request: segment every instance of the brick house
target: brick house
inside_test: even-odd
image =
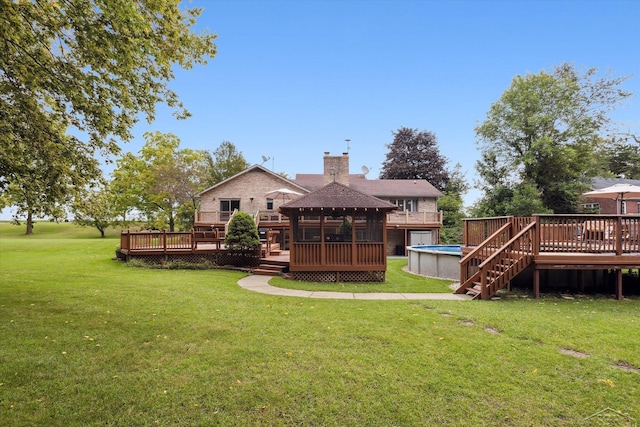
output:
[[[255,165],[199,193],[200,201],[200,211],[196,212],[195,227],[199,229],[215,228],[220,229],[224,228],[234,210],[243,211],[253,215],[259,227],[277,231],[280,245],[284,249],[288,248],[289,238],[289,219],[278,212],[281,206],[297,198],[319,189],[333,182],[337,182],[359,192],[369,195],[398,206],[397,210],[386,214],[386,255],[403,254],[405,246],[419,244],[438,244],[442,225],[442,214],[437,211],[437,198],[443,194],[425,180],[391,180],[369,179],[363,174],[349,174],[349,153],[336,156],[324,152],[324,170],[322,174],[297,174],[293,180],[274,173],[259,165]]]
[[[599,214],[616,214],[619,212],[623,214],[636,214],[640,213],[640,200],[636,199],[626,199],[621,201],[615,198],[585,197],[581,207],[584,212]],[[596,190],[611,186],[615,184],[630,184],[640,186],[640,180],[625,179],[619,178],[594,178],[592,181],[591,189]]]

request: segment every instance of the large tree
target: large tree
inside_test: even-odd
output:
[[[449,179],[449,173],[446,168],[447,159],[440,154],[436,136],[432,132],[404,127],[393,133],[393,141],[386,146],[389,150],[383,163],[380,175],[380,179],[425,179],[441,191],[445,188]]]
[[[65,208],[73,200],[81,195],[87,185],[91,184],[92,177],[100,175],[99,163],[86,152],[86,147],[77,139],[66,135],[60,142],[44,141],[39,141],[35,144],[29,144],[25,141],[17,140],[11,149],[22,154],[13,166],[20,172],[13,175],[4,192],[5,197],[9,204],[15,207],[15,221],[19,224],[19,218],[26,217],[26,234],[32,234],[34,218],[44,216],[59,218],[66,215]]]
[[[241,172],[250,166],[240,151],[238,151],[234,144],[228,141],[223,141],[216,149],[211,152],[207,152],[207,158],[209,163],[210,173],[210,178],[209,185],[213,185],[218,183]]]
[[[145,167],[144,160],[132,153],[128,152],[116,159],[116,166],[112,173],[112,179],[109,188],[113,196],[115,218],[113,223],[126,227],[132,222],[136,213],[140,213],[140,206],[144,206],[144,200],[146,189],[145,184],[140,178],[142,171]]]
[[[131,140],[131,128],[141,116],[154,120],[156,103],[164,103],[175,109],[178,117],[188,116],[176,93],[167,86],[174,77],[174,65],[187,69],[196,64],[203,64],[216,53],[213,34],[191,32],[202,9],[185,9],[179,0],[136,1],[114,0],[60,1],[20,1],[0,0],[0,195],[8,190],[10,185],[32,178],[40,180],[33,185],[46,186],[48,177],[30,175],[24,163],[38,164],[43,168],[57,168],[59,151],[76,152],[69,158],[86,163],[97,154],[110,155],[119,153],[118,140]],[[67,138],[68,130],[83,140]],[[89,178],[97,178],[100,170],[94,170]]]
[[[582,74],[571,65],[563,64],[552,71],[515,77],[511,85],[491,107],[484,122],[475,128],[483,158],[476,165],[485,190],[485,199],[478,203],[488,208],[497,205],[507,209],[499,214],[532,214],[531,209],[542,209],[558,213],[570,213],[576,210],[581,193],[587,189],[588,180],[599,171],[598,160],[594,154],[603,139],[612,134],[612,123],[609,114],[617,105],[632,94],[620,89],[627,77],[597,77],[597,69],[590,69]]]
[[[469,189],[461,166],[458,162],[450,174],[449,180],[443,191],[444,196],[438,199],[438,209],[443,213],[443,222],[441,232],[441,243],[448,244],[457,244],[462,243],[463,238],[462,233],[463,233],[462,220],[465,216],[463,202],[463,197]]]
[[[72,205],[72,211],[74,223],[84,227],[95,227],[100,233],[102,238],[105,238],[105,233],[109,226],[114,225],[117,214],[115,208],[115,201],[114,192],[110,191],[108,185],[104,184],[87,190],[84,194],[76,198]]]
[[[536,189],[527,183],[515,181],[509,172],[509,168],[499,162],[496,154],[491,151],[482,152],[482,159],[477,162],[477,169],[481,178],[474,184],[483,191],[483,195],[471,208],[470,212],[472,217],[488,217],[512,215],[517,216],[528,216],[534,213],[551,213],[548,209],[544,207]]]
[[[112,189],[116,194],[117,206],[120,212],[126,212],[126,203],[132,203],[134,208],[143,214],[152,227],[168,227],[170,231],[175,231],[178,212],[188,211],[185,217],[192,218],[197,205],[196,194],[203,189],[209,178],[207,156],[203,150],[180,149],[180,139],[171,133],[149,132],[144,135],[146,141],[138,156],[128,153],[119,160],[118,167],[113,173]],[[180,224],[183,229],[189,228],[192,222],[186,224]]]
[[[599,156],[603,161],[604,170],[601,176],[608,176],[607,171],[614,177],[621,177],[629,179],[640,179],[640,145],[634,143],[628,140],[622,139],[615,139],[603,147],[599,152]]]

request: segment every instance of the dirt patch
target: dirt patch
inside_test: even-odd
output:
[[[493,328],[489,327],[486,328],[484,330],[487,332],[491,334],[498,334],[501,332]]]
[[[589,354],[575,350],[564,348],[560,348],[561,349],[559,351],[563,354],[569,355],[578,358],[588,358]]]
[[[446,317],[452,317],[453,315],[449,313],[440,313],[441,316]]]
[[[465,319],[460,319],[460,323],[466,326],[473,326],[475,325],[472,321]]]
[[[640,374],[640,367],[635,366],[627,362],[623,361],[618,361],[614,366],[618,368],[629,372],[633,372],[639,374]]]

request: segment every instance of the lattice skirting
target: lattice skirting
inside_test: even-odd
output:
[[[257,267],[260,263],[260,257],[255,254],[236,252],[222,252],[210,254],[158,254],[151,255],[147,254],[143,255],[130,254],[128,259],[136,259],[151,264],[161,264],[167,262],[171,262],[178,261],[195,264],[200,264],[209,263],[216,266]]]
[[[292,278],[295,280],[317,282],[385,282],[385,271],[342,271],[338,272],[316,271],[314,272],[298,272],[292,273]]]

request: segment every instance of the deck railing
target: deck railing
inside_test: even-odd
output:
[[[461,269],[460,281],[461,285],[455,293],[464,293],[471,292],[483,299],[487,299],[508,284],[510,280],[526,268],[531,262],[533,258],[533,250],[535,238],[535,223],[531,222],[511,237],[514,231],[510,223],[505,224],[491,236],[460,261]]]
[[[503,217],[481,218],[476,218],[464,219],[463,236],[465,246],[478,246],[485,240],[506,224],[510,225],[516,233],[521,230],[533,220],[529,217],[517,217],[505,216]]]
[[[533,249],[535,254],[542,252],[563,253],[583,253],[587,254],[609,252],[618,255],[640,252],[640,215],[591,215],[587,214],[579,215],[568,214],[566,215],[536,215],[530,218],[505,217],[470,219],[464,219],[463,230],[464,246],[469,247],[486,246],[490,248],[500,244],[500,239],[504,239],[508,236],[516,234],[532,221],[536,223],[535,245]],[[495,237],[495,243],[488,245],[482,245],[485,240],[504,227],[510,232]],[[486,254],[481,254],[480,259],[486,259]]]
[[[443,216],[442,212],[412,212],[407,211],[403,212],[391,212],[387,214],[387,226],[404,225],[442,225]],[[196,224],[224,224],[229,220],[231,213],[227,212],[211,211],[197,211],[195,219]],[[289,219],[285,216],[274,210],[260,210],[253,216],[257,223],[267,223],[288,225]]]
[[[125,231],[121,231],[120,245],[120,249],[128,253],[141,252],[160,252],[193,251],[197,249],[197,242],[215,244],[218,249],[225,236],[221,233],[192,231],[188,232],[169,232],[165,231],[141,231],[137,232]]]
[[[297,266],[337,266],[376,266],[385,265],[386,259],[383,243],[377,243],[371,242],[354,244],[349,242],[331,243],[301,242],[292,244],[291,255],[291,264]],[[353,262],[354,255],[356,262]]]
[[[539,215],[537,221],[540,227],[539,240],[539,252],[568,252],[593,253],[612,252],[617,255],[639,252],[640,216],[604,215]]]
[[[192,232],[178,232],[156,231],[133,232],[123,231],[121,234],[121,248],[129,251],[142,250],[162,250],[166,252],[168,250],[188,250],[193,249],[195,240],[194,241]]]
[[[408,211],[398,212],[395,211],[387,213],[387,225],[417,225],[442,224],[442,212],[412,212]]]
[[[195,216],[195,222],[202,224],[218,225],[227,223],[233,215],[236,210],[232,211],[196,211]]]

